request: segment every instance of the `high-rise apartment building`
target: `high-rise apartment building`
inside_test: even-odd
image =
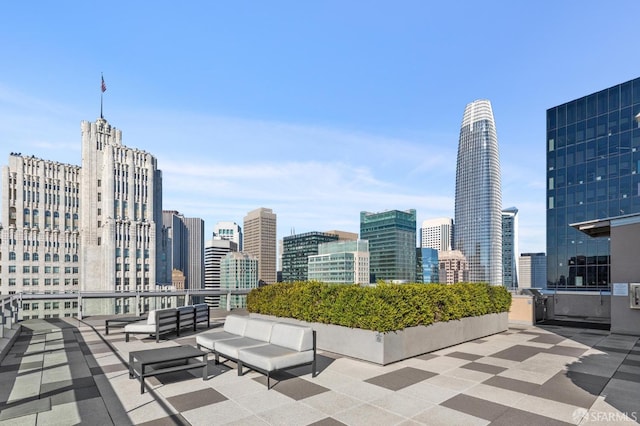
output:
[[[57,293],[83,291],[116,291],[123,292],[155,289],[156,279],[157,228],[161,222],[162,188],[161,171],[157,169],[156,159],[149,153],[122,145],[122,132],[109,124],[106,120],[100,118],[93,123],[85,121],[81,122],[82,150],[82,163],[80,167],[13,153],[9,157],[8,165],[2,168],[2,201],[0,239],[0,291],[4,294],[11,292]],[[106,304],[100,308],[105,312],[121,312],[136,311],[128,306],[129,298],[118,301],[84,301],[88,304]],[[35,318],[49,316],[71,316],[72,312],[61,306],[59,310],[31,312],[29,316]]]
[[[309,256],[308,261],[308,279],[329,283],[368,285],[370,277],[369,264],[369,250],[368,241],[360,240],[340,240],[338,241],[328,242],[319,244],[318,249],[318,254]]]
[[[216,223],[214,227],[214,237],[218,237],[224,240],[229,240],[235,242],[238,247],[236,251],[243,251],[242,243],[243,237],[242,233],[242,229],[236,222],[228,221],[221,221]]]
[[[502,254],[503,276],[503,286],[510,288],[518,288],[519,272],[518,259],[519,255],[518,236],[518,209],[513,207],[502,210]]]
[[[454,227],[452,218],[434,218],[436,219],[423,220],[420,235],[420,247],[425,248],[432,248],[438,251],[448,251],[452,250],[453,234]]]
[[[488,100],[477,100],[467,105],[464,112],[460,133],[456,170],[454,247],[464,255],[469,265],[469,282],[485,282],[495,285],[502,285],[502,213],[501,181],[497,134],[491,105]]]
[[[208,290],[220,290],[221,260],[227,253],[238,251],[238,246],[234,241],[223,239],[217,236],[205,243],[204,256],[204,287]],[[220,307],[220,296],[205,296],[205,302],[211,307]]]
[[[163,284],[172,284],[172,276],[175,270],[181,271],[184,275],[186,289],[204,289],[204,221],[199,218],[188,218],[176,211],[166,209],[162,214],[162,229],[160,262],[162,266],[163,274],[162,278],[169,281],[162,281]]]
[[[283,237],[282,272],[282,282],[306,281],[308,278],[308,267],[309,257],[318,254],[318,247],[320,244],[339,240],[338,235],[319,232],[309,232],[300,234]]]
[[[545,253],[522,253],[519,258],[519,265],[520,275],[519,287],[524,288],[546,288],[546,281],[547,265]]]
[[[568,225],[575,223],[636,213],[640,211],[640,129],[636,123],[640,109],[640,77],[562,104],[547,110],[547,135],[546,140],[547,170],[547,286],[552,289],[571,290],[605,290],[610,288],[610,242],[608,238],[592,238]]]
[[[412,209],[405,211],[394,210],[377,213],[360,212],[360,239],[369,241],[371,283],[380,280],[399,282],[414,282],[416,278],[416,209]]]
[[[244,218],[244,222],[243,251],[248,254],[254,256],[258,259],[258,279],[267,284],[277,283],[276,232],[277,216],[271,209],[265,208],[258,208],[248,213]]]

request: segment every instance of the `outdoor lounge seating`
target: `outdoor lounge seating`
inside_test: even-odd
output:
[[[312,377],[315,377],[316,367],[316,352],[315,331],[309,327],[288,324],[234,315],[229,315],[226,319],[223,331],[204,334],[196,337],[197,348],[205,348],[211,350],[215,357],[215,364],[219,363],[220,356],[238,363],[238,375],[243,375],[243,366],[267,375],[267,388],[270,388],[271,373],[277,371],[305,365],[312,365]]]
[[[158,343],[160,335],[172,332],[176,332],[179,337],[182,328],[189,328],[195,332],[199,323],[207,322],[207,329],[210,325],[210,317],[208,304],[196,304],[173,308],[154,310],[150,311],[147,319],[125,325],[124,329],[125,335],[125,341],[129,342],[129,334],[145,334],[154,335]]]

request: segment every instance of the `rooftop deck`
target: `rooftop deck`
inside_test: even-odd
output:
[[[104,316],[83,319],[31,320],[22,322],[22,332],[0,365],[0,424],[32,425],[77,424],[106,425],[146,424],[151,425],[341,425],[403,425],[422,424],[496,425],[631,424],[640,420],[640,343],[636,337],[611,334],[607,331],[554,326],[536,327],[514,326],[505,332],[385,366],[381,366],[320,351],[318,355],[319,374],[312,379],[308,366],[277,375],[271,390],[266,389],[264,375],[250,371],[239,378],[232,362],[215,366],[212,359],[209,363],[209,380],[203,382],[200,369],[171,373],[147,379],[147,392],[140,394],[139,381],[129,379],[127,362],[129,351],[195,343],[195,333],[187,333],[156,344],[154,339],[137,336],[125,344],[123,331],[117,329],[104,334]],[[197,333],[213,331],[202,328]]]

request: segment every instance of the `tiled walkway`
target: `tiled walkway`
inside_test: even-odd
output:
[[[640,344],[637,337],[612,335],[604,331],[557,327],[512,327],[505,332],[386,366],[381,366],[328,353],[319,352],[319,374],[313,379],[307,366],[280,376],[271,390],[266,389],[264,376],[252,371],[239,378],[232,362],[217,366],[209,363],[209,380],[203,381],[198,370],[172,373],[148,379],[147,392],[140,394],[138,381],[129,379],[126,363],[129,351],[185,344],[195,345],[194,333],[156,344],[154,339],[138,337],[125,344],[123,333],[118,329],[104,337],[104,319],[92,318],[82,323],[76,320],[33,320],[24,322],[22,334],[0,366],[0,424],[33,425],[110,424],[189,425],[380,425],[498,425],[635,424],[640,417]]]

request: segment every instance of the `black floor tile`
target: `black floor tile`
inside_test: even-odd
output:
[[[572,424],[568,423],[544,416],[513,408],[511,408],[490,423],[491,426],[512,426],[516,425],[521,426],[537,426],[541,425],[548,426],[567,426]]]
[[[365,380],[365,382],[396,391],[412,385],[437,375],[436,373],[410,367],[407,367],[394,371],[378,376]]]
[[[497,419],[507,411],[510,407],[479,398],[474,397],[463,394],[459,394],[441,403],[440,405],[448,408],[491,421]]]
[[[484,381],[483,384],[517,392],[525,394],[530,394],[535,391],[540,385],[533,383],[515,379],[507,378],[508,377],[495,376]]]
[[[182,412],[218,403],[227,400],[225,396],[213,389],[209,388],[186,393],[167,398],[167,400],[177,411]],[[215,407],[211,407],[213,411]]]
[[[509,348],[490,355],[492,357],[511,360],[521,362],[539,353],[547,351],[545,350],[547,349],[530,346],[522,345],[515,345]]]
[[[471,361],[475,361],[483,357],[483,356],[475,354],[468,353],[456,351],[457,352],[452,352],[445,355],[446,356],[462,359]]]
[[[502,367],[492,365],[475,362],[471,362],[460,367],[467,369],[481,372],[495,375],[501,373],[507,369]]]
[[[589,408],[595,401],[597,397],[606,384],[608,379],[594,375],[576,372],[567,372],[561,371],[554,376],[539,387],[532,395],[542,398],[584,408]]]

